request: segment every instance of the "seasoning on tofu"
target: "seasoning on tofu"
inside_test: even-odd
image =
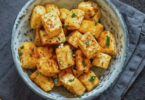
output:
[[[78,8],[72,9],[61,8],[56,5],[51,3],[47,3],[43,5],[37,5],[33,8],[30,23],[30,28],[34,30],[34,40],[28,42],[24,42],[19,46],[18,50],[18,54],[22,68],[26,71],[31,71],[30,78],[36,85],[46,92],[53,91],[54,87],[59,88],[57,87],[62,87],[66,88],[67,92],[69,92],[76,96],[82,96],[86,91],[89,92],[94,89],[98,86],[101,80],[100,79],[104,72],[108,69],[110,65],[111,59],[117,55],[117,51],[116,42],[114,34],[106,30],[103,23],[101,23],[101,10],[99,6],[95,2],[89,1],[85,1],[78,4]],[[98,69],[103,70],[100,75]]]

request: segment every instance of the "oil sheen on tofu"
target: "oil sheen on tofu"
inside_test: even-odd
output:
[[[97,87],[101,81],[100,78],[99,70],[107,71],[109,69],[111,61],[117,54],[117,49],[115,35],[110,31],[105,29],[105,25],[101,23],[101,10],[99,6],[95,2],[89,1],[83,1],[85,2],[80,2],[76,8],[72,9],[61,8],[54,4],[49,3],[42,5],[37,5],[33,8],[30,20],[30,26],[34,31],[34,40],[30,41],[24,42],[20,45],[18,49],[18,53],[20,61],[22,67],[25,72],[29,71],[30,79],[39,87],[46,92],[53,91],[55,88],[62,87],[66,88],[66,92],[70,92],[75,96],[81,96],[85,93],[91,91]],[[97,70],[99,71],[94,71],[94,69]]]

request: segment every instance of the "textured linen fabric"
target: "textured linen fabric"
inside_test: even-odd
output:
[[[23,81],[18,74],[12,59],[11,49],[10,44],[11,46],[11,33],[15,19],[18,13],[24,4],[25,2],[29,0],[0,0],[0,44],[1,42],[0,49],[0,97],[4,100],[42,100],[44,99],[37,95],[27,87]],[[100,96],[95,99],[100,100],[117,100],[121,99],[131,85],[142,70],[144,68],[145,62],[144,58],[145,54],[145,15],[133,8],[126,5],[115,0],[112,0],[112,1],[120,11],[126,23],[128,31],[129,31],[128,37],[129,41],[129,46],[127,54],[126,66],[124,67],[123,71],[119,76],[115,83],[114,83],[112,87],[111,87]]]

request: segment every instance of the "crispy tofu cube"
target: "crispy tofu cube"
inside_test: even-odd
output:
[[[48,37],[46,32],[42,30],[40,30],[40,37],[43,45],[57,45],[65,42],[66,40],[66,38],[63,30],[61,30],[60,34],[57,36],[50,38]]]
[[[100,52],[101,48],[101,47],[96,40],[95,37],[94,38],[92,34],[88,32],[89,33],[84,34],[81,38],[78,43],[80,48],[84,54],[87,58],[93,58],[93,57],[96,52]]]
[[[74,60],[72,55],[72,51],[70,47],[71,46],[66,45],[66,46],[59,48],[56,49],[56,53],[57,59],[59,66],[59,68],[62,69],[60,70],[65,69],[72,66],[73,64],[74,66]]]
[[[34,43],[32,42],[24,42],[24,44],[23,42],[19,48],[18,47],[18,52],[22,67],[22,68],[27,69],[32,69],[36,68],[36,67],[38,60],[38,55],[36,47]]]
[[[36,29],[35,38],[34,37],[34,42],[36,46],[41,46],[42,45],[40,35],[40,29]]]
[[[91,72],[85,73],[79,77],[79,79],[85,87],[86,87],[87,91],[91,91],[93,89],[98,85],[99,85],[100,81],[93,71],[89,71]]]
[[[103,31],[105,32],[102,32],[98,39],[98,41],[101,47],[103,48],[101,52],[106,53],[112,56],[115,56],[117,53],[116,41],[114,36],[111,32],[107,31]]]
[[[94,21],[87,20],[83,20],[83,21],[79,30],[81,32],[85,34],[85,33],[89,32],[95,36],[97,39],[98,37],[101,33],[102,31],[103,33],[104,27],[102,24],[94,22]]]
[[[53,49],[49,47],[38,47],[37,49],[39,57],[42,58],[40,57],[45,57],[52,58],[53,54]]]
[[[42,23],[46,32],[48,37],[51,38],[55,36],[58,36],[61,32],[62,28],[62,24],[60,20],[58,15],[56,14],[54,13],[56,12],[49,12],[45,14],[42,16]]]
[[[82,22],[84,18],[84,11],[83,11],[79,9],[75,9],[71,10],[65,21],[65,26],[67,26],[67,29],[70,30],[74,30],[79,29]]]
[[[37,71],[35,71],[35,72],[31,74],[30,79],[36,83],[40,88],[47,92],[53,89],[54,85],[53,80],[50,78],[48,78],[44,76]]]
[[[68,9],[62,8],[60,10],[60,19],[63,23],[64,22],[68,15],[70,11]]]
[[[36,29],[41,27],[42,25],[41,16],[45,14],[46,12],[44,7],[39,5],[37,6],[33,9],[33,11],[31,17],[30,25],[32,29]]]
[[[93,61],[93,65],[100,68],[107,69],[109,66],[111,60],[111,56],[103,53],[97,53],[95,56],[94,60]]]
[[[96,20],[94,21],[98,21],[100,19],[101,15],[101,14],[100,10],[98,6],[95,2],[89,1],[85,1],[87,2],[81,2],[78,6],[78,8],[84,11],[85,13],[85,19],[92,19],[92,18]]]
[[[98,23],[96,25],[96,31],[95,36],[98,40],[98,38],[103,31],[104,30],[104,26],[102,24]]]
[[[60,12],[58,7],[56,5],[52,4],[47,4],[45,5],[46,13],[52,12],[59,16],[60,16]]]
[[[75,32],[72,32],[68,38],[68,43],[72,45],[73,47],[78,48],[78,41],[81,37],[83,35],[79,32],[77,31],[73,31]]]
[[[50,77],[55,75],[59,73],[58,65],[57,64],[54,60],[47,57],[43,57],[38,60],[37,68],[40,73],[45,76]]]
[[[77,50],[76,53],[76,60],[75,58],[76,62],[76,69],[80,72],[88,72],[90,70],[91,64],[90,60],[84,56],[81,50]]]
[[[85,88],[79,80],[75,77],[74,76],[74,75],[70,73],[67,73],[62,76],[60,76],[60,80],[63,86],[69,91],[74,94],[79,96],[83,95],[84,91],[85,93]]]

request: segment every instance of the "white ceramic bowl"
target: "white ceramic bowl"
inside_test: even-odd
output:
[[[118,11],[112,3],[108,0],[92,0],[99,4],[102,10],[102,14],[103,16],[101,21],[105,26],[106,29],[111,31],[115,35],[117,43],[118,54],[116,58],[112,60],[110,67],[101,78],[101,83],[95,89],[90,92],[85,93],[83,96],[79,97],[75,97],[63,88],[58,88],[52,89],[54,90],[49,93],[47,93],[42,90],[29,79],[28,72],[24,72],[22,68],[21,69],[20,61],[18,55],[18,48],[21,43],[25,41],[32,41],[34,37],[33,34],[33,30],[31,30],[29,24],[31,12],[34,6],[39,4],[43,4],[47,2],[56,4],[57,5],[60,7],[64,7],[69,9],[77,7],[77,4],[83,0],[80,0],[35,0],[29,0],[22,9],[18,15],[13,28],[12,39],[12,43],[11,45],[13,57],[16,67],[20,75],[26,84],[35,92],[41,96],[47,99],[55,99],[59,100],[78,99],[89,99],[89,100],[99,95],[109,87],[115,80],[118,76],[120,72],[121,72],[124,65],[125,60],[126,56],[126,49],[127,43],[126,39],[127,33],[126,28],[121,16]]]

